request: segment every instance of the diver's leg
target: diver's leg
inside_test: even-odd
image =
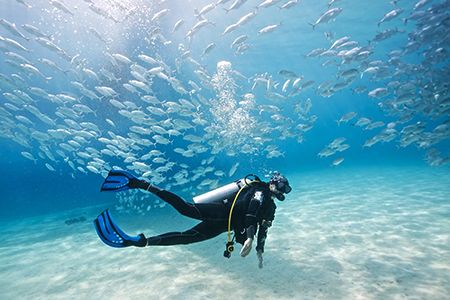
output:
[[[166,190],[161,189],[143,180],[139,180],[139,181],[136,185],[137,188],[145,190],[150,192],[156,195],[164,201],[168,203],[172,206],[181,214],[188,217],[200,220],[205,220],[218,221],[222,220],[227,219],[227,211],[225,206],[220,203],[216,204],[195,204],[187,202],[177,195],[173,193]]]
[[[179,213],[188,217],[195,218],[193,219],[203,220],[202,215],[198,209],[194,204],[187,202],[177,195],[173,193],[159,188],[149,183],[144,180],[138,180],[135,182],[133,182],[133,187],[148,191],[156,195],[164,201],[168,203],[176,209]]]
[[[147,246],[165,246],[183,244],[189,244],[198,242],[213,238],[226,231],[227,229],[225,222],[213,222],[205,221],[200,223],[194,227],[186,231],[182,232],[172,232],[160,235],[147,238]]]

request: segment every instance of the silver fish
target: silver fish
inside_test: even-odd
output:
[[[173,30],[172,28],[172,33],[176,32],[184,23],[184,19],[181,19],[177,21],[174,25]]]
[[[334,8],[327,11],[318,18],[315,23],[310,23],[314,30],[316,26],[322,23],[327,23],[331,20],[336,18],[343,10],[342,8]]]
[[[64,12],[73,16],[74,16],[74,14],[63,2],[56,0],[49,0],[50,4],[54,6],[56,8]]]
[[[403,12],[403,9],[399,8],[397,9],[395,9],[389,12],[377,23],[378,27],[383,23],[391,20],[395,18]]]
[[[0,19],[0,25],[1,25],[11,33],[14,35],[24,39],[27,41],[28,41],[30,40],[19,31],[14,23],[11,23],[4,19]]]

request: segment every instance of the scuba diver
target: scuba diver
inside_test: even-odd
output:
[[[257,234],[257,242],[256,249],[260,268],[262,268],[264,247],[268,229],[272,225],[275,215],[276,206],[274,202],[274,197],[283,202],[285,195],[292,191],[288,181],[280,172],[274,172],[268,183],[262,181],[255,175],[250,174],[241,179],[219,188],[193,198],[194,203],[187,202],[177,195],[168,191],[159,188],[145,181],[137,178],[128,172],[120,170],[111,170],[102,185],[101,191],[121,191],[129,189],[139,189],[150,192],[171,205],[182,215],[202,221],[198,224],[185,232],[171,232],[146,238],[143,233],[133,237],[123,232],[113,220],[108,210],[101,213],[94,221],[97,232],[102,241],[109,246],[119,248],[131,246],[139,247],[152,246],[164,246],[195,243],[213,238],[225,232],[229,232],[224,256],[229,258],[234,248],[234,239],[243,246],[239,254],[244,257],[250,253],[255,235]],[[231,240],[231,231],[234,231],[234,238]]]

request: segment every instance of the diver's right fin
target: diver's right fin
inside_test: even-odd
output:
[[[105,180],[101,187],[101,191],[122,191],[126,190],[130,188],[130,181],[137,180],[138,180],[136,177],[128,172],[121,170],[111,170]]]
[[[132,237],[128,235],[119,228],[117,224],[113,220],[107,208],[94,221],[94,225],[96,229],[98,235],[103,242],[107,245],[116,248],[122,248],[132,246],[141,247],[145,247],[147,244],[147,240],[142,233],[137,236]]]

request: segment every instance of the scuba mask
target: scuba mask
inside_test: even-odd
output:
[[[287,178],[280,173],[275,171],[269,182],[269,184],[274,184],[278,193],[276,192],[274,193],[276,198],[282,202],[285,198],[284,194],[288,194],[292,189],[289,184]]]

